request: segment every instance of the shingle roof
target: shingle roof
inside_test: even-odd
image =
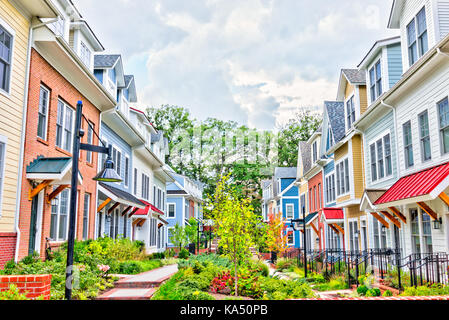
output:
[[[101,182],[98,184],[100,185],[107,190],[119,198],[141,206],[145,204],[140,201],[140,200],[133,195],[125,191],[119,189],[108,184]]]
[[[366,82],[366,75],[364,71],[362,70],[359,71],[358,69],[342,69],[342,71],[350,83],[355,84],[365,84]]]
[[[297,174],[297,168],[295,167],[279,167],[275,168],[275,179],[286,178],[296,178]]]
[[[345,117],[344,104],[343,102],[329,101],[324,102],[326,108],[335,143],[339,142],[345,135],[346,131],[345,125]]]
[[[134,77],[133,75],[126,75],[124,76],[125,80],[125,87],[128,87],[130,83]]]
[[[94,58],[94,68],[111,68],[115,65],[117,61],[121,56],[119,55],[95,55]]]
[[[311,147],[307,142],[301,141],[300,140],[301,156],[301,157],[303,165],[303,171],[304,173],[308,172],[311,168],[312,167],[311,158]]]

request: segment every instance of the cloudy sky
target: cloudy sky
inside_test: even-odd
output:
[[[74,0],[75,4],[91,26],[109,53],[121,53],[124,59],[125,72],[136,76],[140,107],[172,104],[188,108],[195,117],[201,120],[211,117],[234,121],[261,129],[271,129],[292,117],[299,107],[321,108],[323,100],[335,99],[339,72],[340,68],[355,68],[376,40],[397,34],[397,30],[388,30],[386,27],[392,0],[162,0]]]

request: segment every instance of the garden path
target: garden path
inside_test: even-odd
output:
[[[174,275],[178,270],[177,264],[174,264],[148,271],[137,275],[131,276],[121,277],[121,279],[115,283],[115,287],[97,298],[99,300],[146,300],[150,299],[160,285]]]

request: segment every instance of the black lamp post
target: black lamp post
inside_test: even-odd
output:
[[[118,175],[114,169],[114,164],[111,158],[112,146],[104,147],[86,144],[81,144],[81,139],[85,133],[81,128],[82,116],[83,118],[82,111],[83,105],[82,101],[78,101],[76,112],[74,136],[73,141],[72,164],[71,190],[70,197],[70,206],[69,227],[67,253],[66,278],[65,298],[70,301],[72,293],[73,256],[74,252],[76,213],[78,176],[79,172],[79,156],[80,150],[84,150],[108,155],[104,168],[94,179],[95,181],[110,182],[121,182],[122,180]],[[92,128],[93,132],[98,136]],[[105,144],[99,139],[103,145]],[[89,122],[87,121],[88,125],[90,126]]]
[[[296,231],[300,231],[301,228],[300,227],[301,221],[303,225],[303,232],[304,232],[303,236],[304,242],[303,240],[304,246],[303,244],[304,250],[304,275],[306,279],[307,277],[307,245],[306,228],[305,213],[303,213],[303,219],[295,219],[291,221],[292,223],[292,228]]]
[[[201,253],[200,252],[200,230],[202,233],[203,229],[203,226],[200,220],[198,218],[197,223],[198,223],[197,226],[197,240],[198,250],[197,254]],[[201,226],[201,231],[200,228],[200,224]]]

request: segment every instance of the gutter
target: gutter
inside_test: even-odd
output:
[[[30,72],[31,54],[31,50],[33,42],[33,30],[47,25],[55,22],[59,20],[59,15],[57,18],[44,22],[42,22],[32,27],[32,22],[31,20],[29,31],[27,53],[24,94],[22,126],[21,143],[19,155],[19,159],[18,182],[17,186],[16,209],[14,221],[14,227],[17,233],[15,255],[14,260],[18,263],[18,259],[21,233],[19,226],[20,205],[21,201],[22,177],[23,173],[24,161],[25,135],[27,118],[28,104],[29,84]]]

